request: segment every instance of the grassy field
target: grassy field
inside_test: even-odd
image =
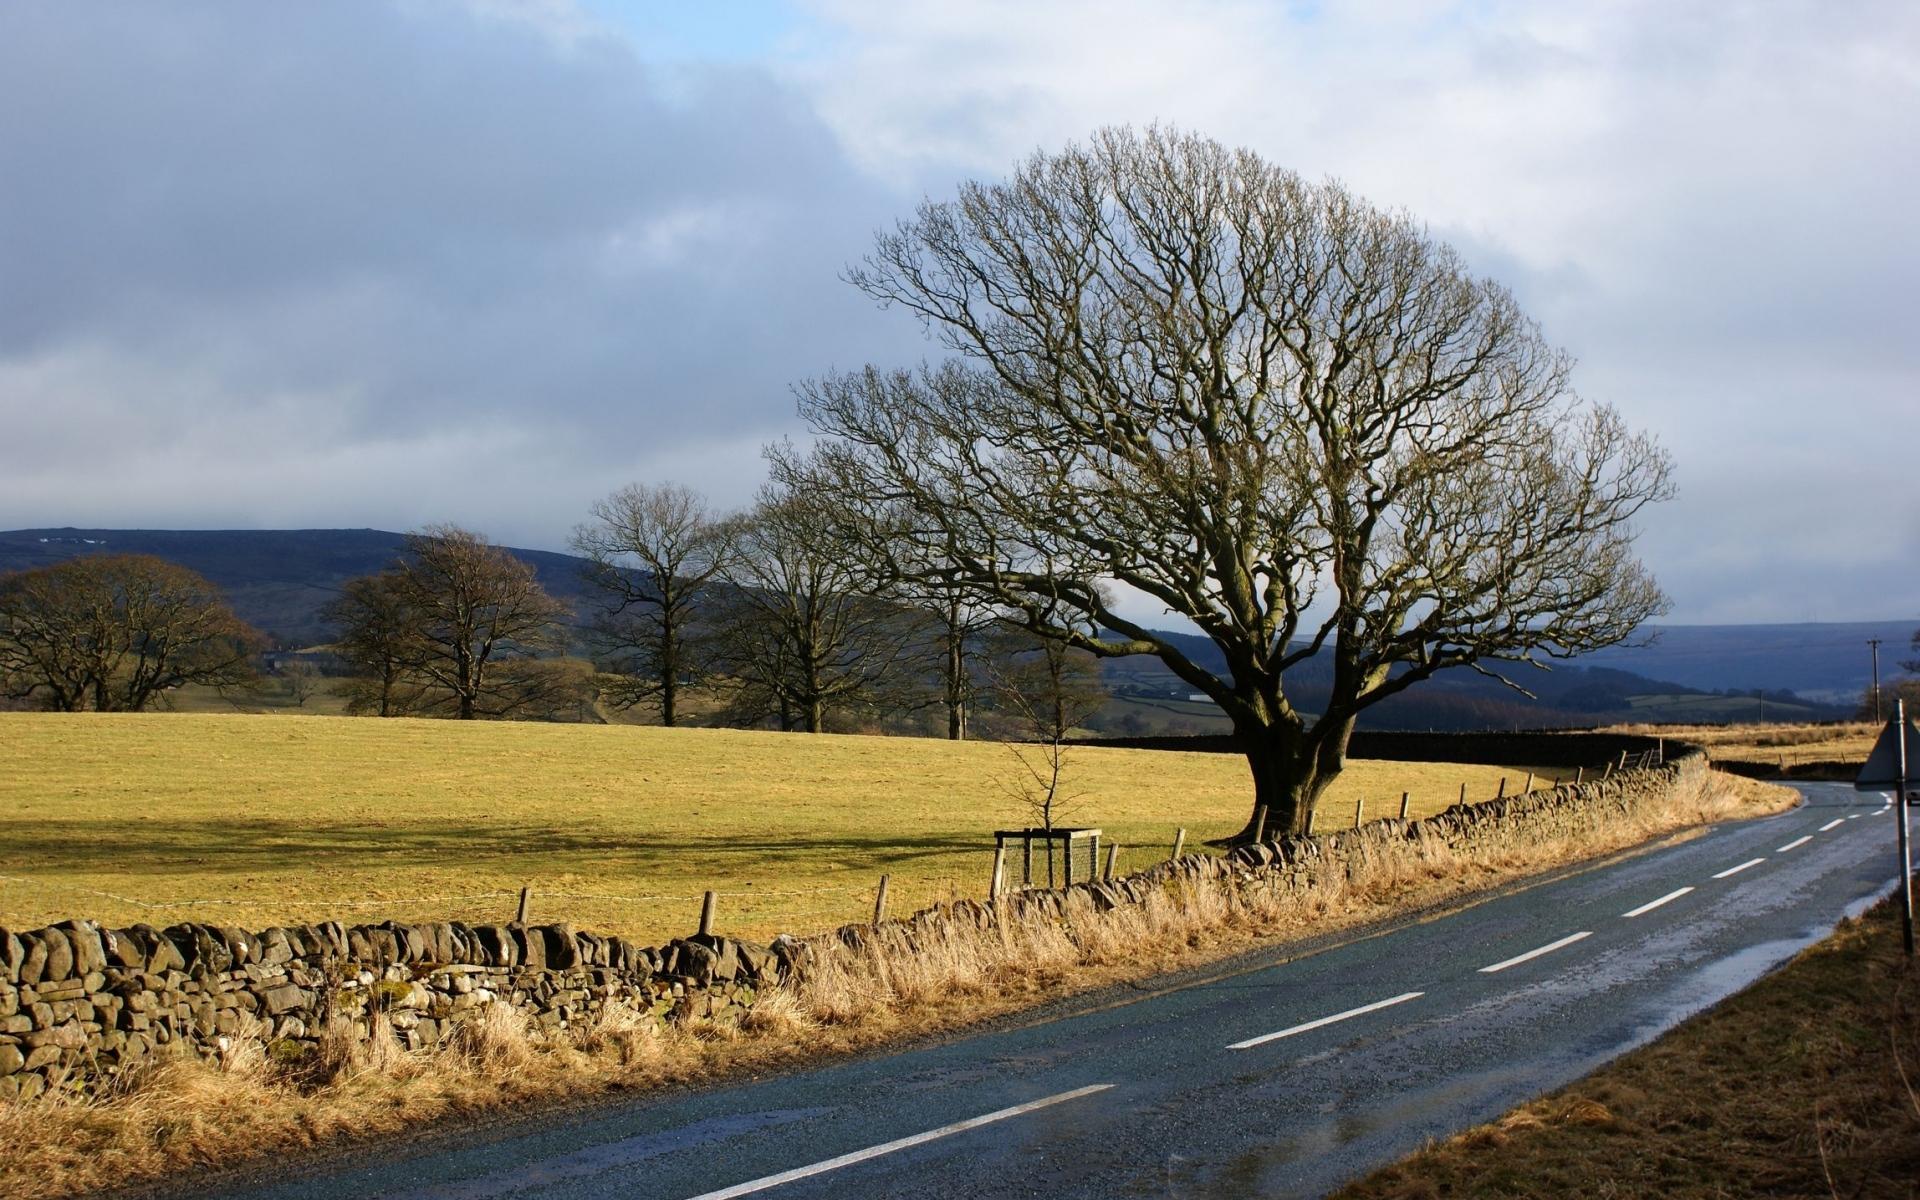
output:
[[[993,829],[1028,823],[1001,788],[1017,766],[1005,745],[916,739],[568,725],[165,713],[100,715],[0,714],[0,923],[21,929],[81,915],[116,924],[197,919],[248,927],[323,919],[508,920],[521,885],[534,888],[533,917],[655,941],[692,931],[703,889],[720,890],[720,927],[745,937],[818,930],[868,916],[879,874],[892,874],[890,912],[903,913],[950,895],[982,895],[989,875]],[[1189,847],[1239,828],[1251,795],[1243,761],[1231,756],[1085,748],[1069,757],[1070,823],[1099,826],[1123,845],[1122,871],[1166,854],[1177,824],[1188,827]],[[1335,784],[1322,812],[1349,821],[1358,795],[1385,808],[1409,789],[1419,814],[1456,801],[1463,781],[1475,799],[1491,796],[1505,774],[1516,788],[1525,769],[1358,761]]]

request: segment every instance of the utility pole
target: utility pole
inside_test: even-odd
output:
[[[1872,655],[1872,709],[1874,722],[1878,723],[1882,720],[1881,711],[1881,696],[1878,675],[1878,648],[1883,639],[1874,638],[1867,641]]]

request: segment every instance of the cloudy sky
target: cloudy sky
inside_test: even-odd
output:
[[[911,318],[879,310],[838,278],[913,203],[1109,124],[1175,123],[1414,213],[1517,296],[1579,363],[1577,386],[1656,432],[1676,458],[1681,495],[1646,522],[1643,548],[1685,621],[1901,619],[1920,611],[1920,301],[1920,9],[1905,0],[1808,3],[1035,2],[450,0],[297,4],[15,0],[0,9],[0,527],[412,527],[450,519],[514,544],[559,549],[592,500],[626,481],[679,479],[739,504],[760,481],[759,446],[796,430],[788,384],[821,371],[933,354]]]

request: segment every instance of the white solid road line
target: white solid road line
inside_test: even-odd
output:
[[[1415,991],[1366,1005],[1304,1023],[1273,1033],[1267,1034],[1229,1045],[1229,1050],[1242,1050],[1325,1026],[1337,1022],[1403,1003],[1423,996],[1423,992]]]
[[[1717,879],[1725,878],[1741,872],[1764,862],[1766,858],[1760,857],[1748,861],[1713,875],[1712,878]]]
[[[690,1200],[728,1200],[824,1173],[955,1134],[1110,1089],[1114,1084],[1098,1084],[1084,1087],[950,1124],[942,1127],[784,1172],[695,1196]]]
[[[1843,824],[1845,818],[1837,818],[1818,828],[1818,832],[1827,832]]]
[[[1812,835],[1803,835],[1803,836],[1777,848],[1775,853],[1782,853],[1794,849],[1811,841]]]
[[[1685,886],[1622,914],[1623,918],[1633,918],[1658,908],[1693,891],[1693,886]]]
[[[1591,936],[1591,931],[1582,931],[1514,957],[1479,969],[1479,973],[1494,973],[1543,955]]]

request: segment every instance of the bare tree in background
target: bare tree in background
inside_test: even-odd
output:
[[[304,707],[319,688],[319,671],[313,663],[297,659],[285,659],[277,666],[276,673],[281,679],[288,698],[298,707]]]
[[[216,586],[189,569],[150,555],[120,554],[87,556],[0,577],[0,682],[10,697],[61,711],[142,711],[177,687],[195,683],[225,689],[249,686],[259,678],[253,661],[261,646],[261,636],[232,613]]]
[[[622,679],[608,691],[609,700],[622,707],[657,702],[663,726],[676,725],[682,681],[704,679],[710,670],[710,644],[699,612],[712,584],[728,564],[738,537],[738,521],[714,512],[699,493],[675,484],[652,486],[636,484],[622,489],[592,506],[593,522],[576,528],[571,543],[590,563],[585,575],[607,599],[607,608],[595,623],[595,632],[622,658]]]
[[[946,734],[949,740],[966,740],[970,735],[978,685],[977,661],[982,651],[982,639],[998,623],[998,615],[966,589],[948,585],[926,573],[899,584],[890,593],[902,605],[919,612],[937,682],[938,704],[946,714]],[[858,552],[858,546],[850,546],[850,552]]]
[[[418,709],[422,689],[408,679],[409,666],[424,656],[419,641],[420,617],[414,612],[398,571],[390,571],[348,580],[339,596],[322,610],[322,617],[338,631],[332,649],[353,670],[353,677],[339,689],[347,700],[347,712],[357,714],[370,712],[381,717],[406,715]]]
[[[767,489],[740,529],[736,551],[721,573],[732,586],[720,624],[727,671],[741,691],[738,707],[746,718],[777,715],[781,728],[823,732],[832,709],[860,705],[880,710],[898,705],[905,685],[901,676],[917,647],[924,645],[924,629],[911,609],[880,595],[857,553],[834,532],[848,522],[828,516],[829,502],[822,496],[803,496]]]
[[[885,234],[851,281],[875,299],[914,312],[961,360],[915,374],[870,369],[802,384],[799,409],[824,440],[803,473],[775,458],[789,483],[826,487],[887,533],[873,542],[903,577],[922,573],[1022,615],[1030,626],[1098,655],[1152,654],[1229,715],[1254,777],[1254,814],[1241,838],[1303,829],[1316,798],[1343,767],[1354,722],[1365,708],[1454,666],[1485,671],[1619,643],[1666,601],[1632,551],[1634,516],[1670,492],[1667,456],[1612,412],[1571,392],[1567,356],[1548,344],[1503,287],[1480,278],[1412,220],[1202,138],[1158,130],[1105,130],[1086,145],[1031,158],[1004,184],[971,183]],[[1189,620],[1218,647],[1225,668],[1211,669],[1117,607],[1111,583]],[[1288,670],[1325,652],[1333,682],[1322,713],[1302,713],[1287,693]]]
[[[499,669],[510,659],[534,657],[563,647],[561,626],[569,611],[541,587],[531,566],[478,534],[450,525],[437,525],[407,536],[407,556],[396,569],[396,587],[416,619],[416,656],[410,667],[428,682],[449,694],[454,717],[467,720],[480,716],[504,716],[547,699],[540,687],[539,670]]]
[[[407,536],[407,555],[389,571],[349,583],[335,616],[345,620],[339,643],[350,662],[397,663],[399,670],[380,690],[382,713],[393,713],[395,699],[405,690],[410,711],[443,712],[456,718],[550,716],[580,705],[581,671],[541,656],[565,647],[562,625],[569,611],[540,586],[531,566],[478,534],[450,525],[438,525]],[[354,647],[367,648],[374,657],[356,660]]]

